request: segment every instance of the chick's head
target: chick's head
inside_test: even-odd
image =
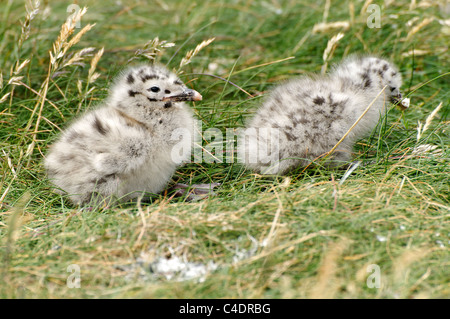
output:
[[[198,101],[202,100],[202,96],[197,91],[190,89],[173,73],[169,71],[164,67],[160,65],[144,65],[142,66],[129,68],[120,76],[112,88],[110,96],[113,102],[123,107],[128,107],[135,104],[139,107],[164,108],[168,108],[174,105],[176,106],[176,102],[191,101]]]

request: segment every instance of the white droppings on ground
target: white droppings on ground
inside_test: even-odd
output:
[[[156,257],[149,253],[143,253],[133,262],[127,265],[116,266],[117,268],[125,272],[125,276],[127,280],[154,281],[162,278],[166,280],[179,282],[183,281],[194,280],[200,283],[205,281],[208,276],[219,268],[227,267],[231,264],[235,264],[239,262],[255,255],[258,249],[267,245],[264,241],[260,243],[253,237],[248,234],[248,238],[252,241],[252,245],[250,249],[241,249],[238,244],[232,252],[234,253],[231,262],[220,265],[211,260],[206,262],[192,262],[188,260],[186,256],[177,256],[174,248],[168,247],[170,254],[160,255]]]
[[[150,262],[149,268],[150,272],[154,275],[163,277],[167,280],[181,281],[192,280],[197,280],[197,282],[204,282],[208,274],[213,271],[217,269],[217,264],[211,261],[205,264],[201,263],[188,262],[185,258],[181,258],[177,256],[173,256],[169,258],[163,257],[159,257],[151,263]]]
[[[263,247],[267,244],[266,243],[263,239],[263,243],[259,243],[253,236],[249,235],[248,236],[252,242],[252,247],[249,249],[241,249],[237,247],[236,246],[235,253],[232,259],[232,263],[235,264],[241,261],[251,257],[254,256],[257,251],[259,247]]]

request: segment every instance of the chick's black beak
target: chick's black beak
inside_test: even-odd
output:
[[[395,95],[392,95],[391,98],[391,102],[394,104],[400,103],[402,100],[402,95],[403,94],[399,93]]]
[[[177,95],[165,97],[164,96],[163,101],[171,101],[175,102],[182,101],[199,101],[203,100],[201,94],[196,91],[192,89],[185,89],[182,93]]]
[[[402,95],[399,89],[398,88],[395,88],[391,89],[391,102],[395,104],[398,103],[400,103],[402,99]]]

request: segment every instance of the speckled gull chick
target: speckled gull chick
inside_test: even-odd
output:
[[[396,67],[387,60],[373,56],[351,56],[338,65],[327,75],[297,78],[280,85],[270,93],[241,134],[238,143],[238,160],[254,171],[264,174],[283,174],[299,166],[305,166],[322,157],[336,145],[387,84],[387,87],[348,135],[327,159],[326,166],[339,166],[351,160],[353,146],[357,140],[369,134],[376,126],[381,116],[386,112],[386,101],[397,101],[401,100],[400,87],[402,82],[401,75]]]
[[[45,160],[45,164],[49,177],[58,188],[69,195],[70,199],[76,204],[109,203],[114,200],[126,201],[141,196],[144,192],[157,193],[163,190],[179,165],[190,158],[194,125],[193,113],[184,101],[198,101],[203,98],[197,91],[187,88],[176,75],[159,65],[142,65],[127,69],[117,78],[110,91],[108,98],[96,109],[85,114],[71,124],[50,148]]]

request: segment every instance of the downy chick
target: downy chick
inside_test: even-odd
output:
[[[193,112],[184,101],[198,101],[202,99],[200,93],[186,87],[176,75],[159,65],[143,65],[127,69],[117,78],[110,91],[108,98],[96,109],[85,114],[68,127],[51,147],[45,160],[45,164],[49,177],[55,185],[68,194],[73,203],[82,205],[89,203],[109,203],[114,200],[125,201],[140,196],[144,193],[157,193],[163,190],[179,165],[190,158],[194,126]]]
[[[373,56],[353,56],[346,59],[326,76],[303,77],[291,80],[277,87],[270,93],[240,136],[238,150],[238,160],[254,171],[265,174],[283,174],[290,170],[300,166],[305,166],[322,157],[334,147],[361,115],[386,84],[386,88],[369,110],[332,154],[328,157],[327,165],[332,166],[342,165],[351,159],[353,147],[356,141],[370,133],[376,126],[381,116],[386,112],[386,101],[397,101],[401,99],[400,88],[402,82],[401,75],[395,66],[386,60]]]

